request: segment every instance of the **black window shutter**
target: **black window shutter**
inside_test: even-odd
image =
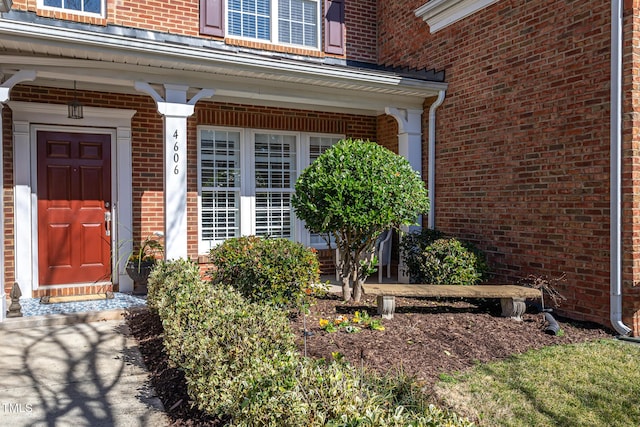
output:
[[[200,0],[200,33],[215,36],[224,37],[224,0]]]
[[[344,0],[325,0],[324,4],[325,8],[325,27],[324,31],[325,45],[325,52],[333,54],[344,54],[345,50],[344,33]]]

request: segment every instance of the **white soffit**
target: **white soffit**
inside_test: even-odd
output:
[[[131,81],[143,80],[149,83],[192,84],[199,81],[201,87],[213,87],[219,96],[259,99],[269,102],[282,101],[283,96],[297,103],[331,104],[333,99],[343,99],[356,109],[378,110],[381,104],[388,105],[392,97],[404,108],[421,107],[424,98],[436,95],[447,87],[446,83],[419,80],[379,71],[331,66],[262,56],[238,51],[226,51],[138,39],[110,34],[103,34],[20,22],[0,20],[0,52],[4,49],[9,55],[0,55],[0,72],[7,67],[18,69],[28,66],[38,71],[38,77],[61,79],[64,73],[80,73],[86,76],[69,76],[73,81],[95,81],[101,77],[104,83],[116,84],[119,79],[124,86],[131,86]]]
[[[434,33],[498,1],[499,0],[431,0],[415,10],[415,15],[423,19],[429,25],[431,33]]]

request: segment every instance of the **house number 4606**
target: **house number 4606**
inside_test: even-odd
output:
[[[175,139],[173,148],[174,152],[173,157],[174,167],[174,171],[173,169],[174,174],[179,174],[179,170],[178,166],[179,160],[179,153],[178,155],[179,149],[178,132],[177,130],[173,133],[174,141]]]

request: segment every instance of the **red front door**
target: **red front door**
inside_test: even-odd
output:
[[[105,214],[111,210],[111,176],[110,135],[54,132],[39,131],[37,135],[38,240],[39,284],[43,286],[50,285],[103,282],[111,280],[111,240]]]

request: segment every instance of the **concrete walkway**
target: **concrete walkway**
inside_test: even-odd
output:
[[[0,332],[0,426],[165,426],[169,424],[161,403],[151,386],[135,340],[129,333],[126,323],[122,320],[91,321],[87,323],[49,322],[37,322],[34,317],[30,323],[16,322],[11,328],[11,322],[3,322]]]

